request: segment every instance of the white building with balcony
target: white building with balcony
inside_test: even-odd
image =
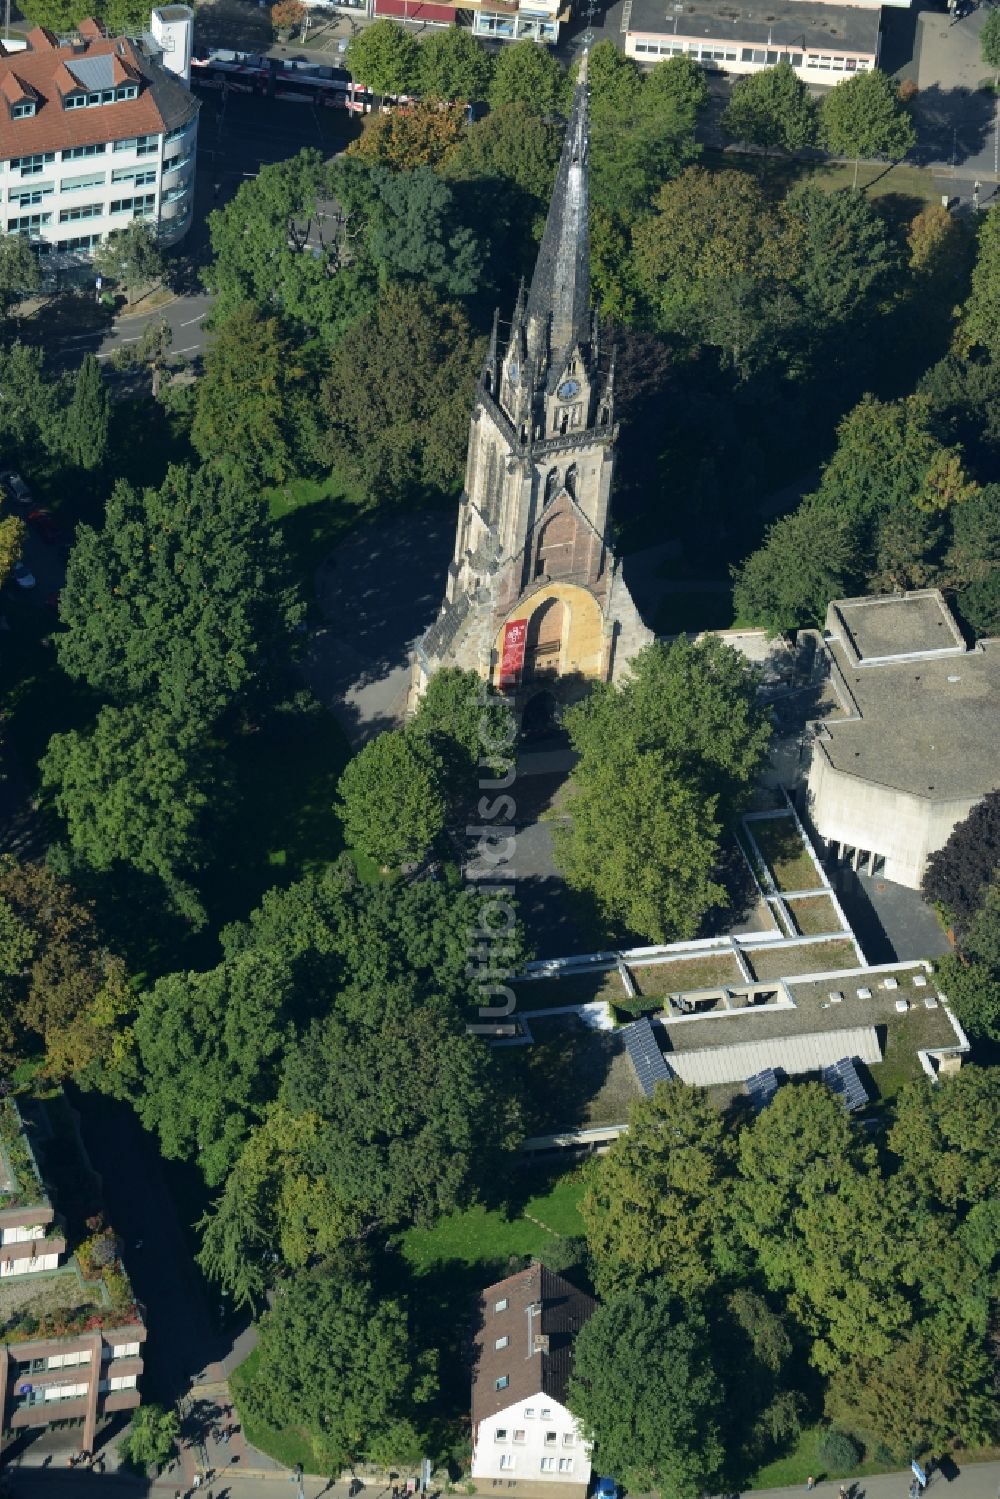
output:
[[[74,37],[59,39],[41,27],[31,31],[20,51],[0,43],[0,226],[3,232],[27,234],[43,256],[67,264],[87,257],[110,232],[139,217],[155,226],[162,245],[175,244],[190,227],[193,205],[199,104],[188,89],[191,13],[185,6],[167,6],[153,14],[153,32],[140,39],[107,36],[98,21],[84,20]]]

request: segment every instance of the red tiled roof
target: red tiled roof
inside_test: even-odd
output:
[[[97,23],[84,21],[78,29],[84,44],[58,46],[51,34],[38,27],[28,35],[30,50],[17,53],[16,60],[0,57],[0,91],[12,102],[10,79],[28,90],[37,100],[35,115],[12,120],[9,110],[0,106],[0,159],[128,138],[148,134],[160,134],[193,115],[199,107],[180,81],[147,63],[130,40],[105,37]],[[136,82],[139,86],[138,98],[89,109],[63,110],[62,95],[82,86],[71,76],[74,59],[113,56],[115,82]]]
[[[108,36],[104,26],[94,18],[88,17],[81,21],[77,29],[80,35],[86,38],[98,40]]]

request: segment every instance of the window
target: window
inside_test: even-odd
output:
[[[48,1386],[44,1387],[44,1398],[45,1402],[61,1400],[76,1399],[86,1395],[88,1391],[87,1383]]]
[[[550,1420],[552,1413],[550,1408],[542,1408],[540,1414],[542,1420]]]
[[[51,223],[52,217],[50,212],[26,215],[7,221],[7,233],[21,232],[45,226]]]
[[[131,167],[112,170],[112,183],[125,182],[132,182],[136,187],[155,184],[157,175],[155,168]]]
[[[524,1409],[524,1417],[527,1419],[534,1419],[535,1415],[535,1409],[530,1407]]]
[[[575,1434],[570,1432],[571,1433],[564,1433],[562,1443],[564,1447],[571,1447],[575,1445]]]
[[[504,1452],[500,1456],[500,1461],[499,1465],[501,1470],[511,1470],[515,1467],[515,1462],[513,1454]]]
[[[91,173],[62,178],[60,182],[60,189],[61,193],[73,192],[106,185],[106,173],[102,171],[95,173]]]
[[[556,1459],[553,1457],[543,1457],[540,1461],[540,1471],[545,1472],[550,1472],[555,1470]]]
[[[508,1302],[507,1298],[503,1298],[495,1303],[494,1308],[494,1313],[500,1313],[508,1309]]]
[[[171,130],[164,138],[165,144],[174,141],[184,135],[194,122],[190,120],[184,124]]]
[[[37,174],[42,171],[45,165],[55,160],[54,152],[46,152],[11,159],[11,170],[20,170],[22,176]]]
[[[47,1363],[48,1369],[56,1369],[66,1367],[72,1367],[90,1362],[91,1356],[90,1350],[82,1350],[49,1357]]]
[[[130,1342],[122,1345],[114,1345],[111,1350],[111,1357],[115,1359],[131,1357],[138,1357],[141,1345],[137,1342]]]
[[[37,183],[28,188],[16,189],[11,189],[8,194],[9,201],[22,207],[41,203],[43,198],[52,195],[54,186],[50,183]]]
[[[85,107],[86,103],[86,96],[79,93],[74,93],[63,97],[63,106],[64,110],[68,110]]]
[[[505,1335],[495,1340],[495,1350],[498,1351],[507,1347],[509,1343],[509,1337]]]
[[[509,1386],[509,1375],[504,1375],[495,1380],[495,1389],[499,1391],[505,1389]]]
[[[573,1462],[572,1458],[565,1457],[561,1457],[558,1462],[558,1472],[571,1472],[573,1467]]]
[[[35,114],[36,106],[34,100],[23,100],[14,104],[11,108],[11,116],[15,119],[32,116]]]
[[[553,1431],[546,1431],[544,1439],[546,1446],[554,1446],[557,1441],[557,1432]]]
[[[153,209],[155,202],[155,194],[148,194],[116,200],[112,200],[109,206],[110,214],[130,213],[135,217],[139,217]]]
[[[137,1376],[133,1374],[131,1375],[117,1376],[113,1377],[108,1381],[109,1389],[112,1391],[135,1388],[137,1381]]]
[[[514,1429],[513,1434],[513,1439],[514,1443],[524,1443],[526,1439],[526,1433],[525,1429]]]
[[[495,1431],[495,1441],[498,1443],[506,1442],[508,1438],[508,1432],[506,1428],[497,1428]]]
[[[79,204],[68,209],[60,210],[59,219],[60,224],[95,218],[103,216],[105,209],[102,203]]]
[[[62,151],[61,156],[62,161],[72,160],[104,154],[107,149],[106,143],[101,143],[74,147]]]
[[[115,141],[113,148],[115,152],[129,151],[134,149],[138,155],[145,155],[158,151],[158,137],[154,134]]]
[[[102,235],[98,234],[75,236],[58,242],[58,248],[63,251],[88,251],[96,247],[101,241]]]

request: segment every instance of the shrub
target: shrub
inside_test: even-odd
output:
[[[818,1456],[825,1466],[838,1472],[851,1470],[857,1466],[862,1456],[862,1447],[850,1434],[833,1429],[827,1429],[820,1441],[818,1447]]]

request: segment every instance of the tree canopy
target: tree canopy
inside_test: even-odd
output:
[[[347,64],[355,80],[379,95],[414,92],[420,66],[420,47],[415,39],[399,21],[384,19],[360,30],[350,38],[347,54]]]
[[[976,803],[964,819],[956,824],[944,845],[929,855],[922,885],[923,896],[946,911],[949,918],[964,928],[979,910],[985,888],[1000,872],[1000,791],[992,791]]]
[[[347,764],[339,783],[339,812],[348,844],[363,851],[383,867],[397,869],[403,864],[418,861],[428,853],[444,828],[446,803],[442,788],[440,763],[427,740],[401,730],[390,730],[371,741]]]
[[[737,80],[723,115],[723,128],[736,139],[767,149],[778,147],[786,151],[794,151],[813,144],[816,133],[816,109],[806,85],[797,75],[789,62],[779,62],[776,66],[764,69]]]
[[[857,163],[860,158],[902,158],[912,147],[916,139],[914,127],[893,78],[878,69],[858,73],[839,83],[825,95],[820,108],[820,134],[824,142],[833,153],[855,159],[855,186],[857,181]]]

